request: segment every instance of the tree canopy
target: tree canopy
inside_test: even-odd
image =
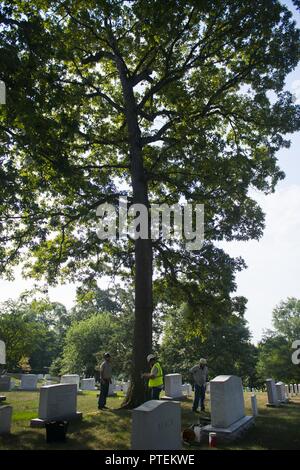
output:
[[[273,309],[273,330],[268,330],[259,344],[259,360],[257,366],[258,373],[262,377],[273,377],[277,380],[284,380],[288,382],[294,382],[299,383],[300,377],[300,365],[292,363],[292,355],[294,351],[293,346],[294,341],[300,340],[300,300],[292,297],[282,301]]]
[[[41,0],[0,1],[0,77],[7,86],[7,105],[0,110],[1,168],[0,172],[1,250],[1,270],[8,272],[11,264],[26,260],[25,271],[36,279],[46,274],[48,282],[55,283],[59,279],[78,279],[83,282],[95,277],[114,275],[135,279],[135,316],[133,358],[133,389],[129,399],[131,407],[143,401],[143,389],[140,373],[146,366],[146,356],[152,349],[152,310],[162,295],[177,302],[187,301],[196,317],[215,321],[218,316],[229,316],[232,310],[232,293],[235,289],[234,274],[244,266],[242,259],[232,259],[216,245],[215,241],[258,239],[262,234],[265,220],[262,211],[248,191],[251,187],[267,193],[272,192],[283,175],[277,164],[276,151],[289,145],[285,136],[299,129],[300,114],[291,94],[284,90],[285,77],[299,62],[299,32],[288,9],[276,0],[258,0],[253,8],[253,2],[181,0],[132,0],[125,2],[114,0],[61,1]],[[194,206],[199,203],[205,204],[205,243],[200,251],[188,251],[183,240],[118,239],[117,241],[97,239],[95,209],[103,202],[117,203],[120,194],[127,195],[130,202],[142,204],[148,209],[151,203],[172,205],[183,199]]]

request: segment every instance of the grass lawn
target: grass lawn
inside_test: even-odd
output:
[[[11,436],[0,436],[0,449],[8,449],[12,450],[21,449],[98,449],[115,450],[130,449],[131,412],[126,410],[118,410],[122,400],[121,392],[117,397],[108,399],[108,405],[112,410],[98,413],[96,392],[86,392],[78,397],[78,411],[83,412],[83,421],[69,426],[67,443],[61,444],[45,444],[45,429],[29,428],[30,419],[37,417],[39,392],[5,392],[7,399],[5,403],[13,406],[13,423]],[[265,406],[266,400],[266,393],[257,393],[259,415],[256,419],[255,424],[248,432],[242,440],[225,446],[218,445],[218,449],[246,449],[250,450],[277,449],[300,449],[300,397],[292,397],[292,402],[279,408],[268,408]],[[199,415],[195,415],[191,410],[192,399],[181,403],[182,409],[182,429],[196,423]],[[247,414],[251,414],[250,393],[245,393],[245,399]],[[184,447],[192,450],[209,448],[207,444],[203,444],[199,447]]]

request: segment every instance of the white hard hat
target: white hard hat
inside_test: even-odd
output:
[[[155,359],[155,355],[151,354],[150,353],[147,357],[147,362],[150,362],[150,360]]]
[[[207,364],[207,360],[205,358],[201,358],[200,360],[200,364],[205,364],[203,365]]]

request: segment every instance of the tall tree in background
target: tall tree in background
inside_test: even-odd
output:
[[[232,259],[213,244],[219,240],[260,238],[264,224],[263,212],[249,194],[250,187],[270,193],[283,174],[277,166],[275,152],[289,143],[282,136],[299,129],[299,108],[293,102],[291,94],[283,91],[285,77],[299,61],[299,33],[289,11],[276,0],[258,0],[253,8],[252,2],[181,0],[136,0],[121,2],[116,0],[58,1],[36,0],[0,1],[0,77],[7,86],[7,105],[2,107],[0,116],[1,248],[2,270],[7,272],[12,264],[24,259],[23,247],[27,247],[27,273],[38,278],[46,273],[48,282],[70,278],[82,281],[113,274],[135,278],[135,314],[132,383],[127,405],[134,406],[144,401],[144,388],[140,373],[146,368],[146,355],[151,351],[153,306],[152,279],[155,273],[155,295],[166,295],[174,302],[188,301],[192,313],[207,323],[219,316],[231,315],[232,305],[230,294],[235,288],[234,273],[243,267],[241,259]],[[95,231],[95,209],[102,201],[116,204],[120,193],[128,195],[130,202],[143,204],[149,209],[149,203],[178,203],[181,197],[192,204],[205,203],[205,244],[200,251],[188,252],[183,241],[139,239],[135,240],[98,241]],[[270,102],[269,91],[277,98]]]
[[[288,382],[294,382],[299,383],[300,377],[300,365],[292,362],[292,354],[294,353],[293,344],[295,340],[300,340],[300,300],[292,297],[282,301],[273,309],[273,325],[274,329],[266,331],[265,335],[258,345],[259,355],[259,360],[257,366],[258,373],[263,380],[267,377],[273,377],[277,380],[282,380]]]
[[[191,324],[188,311],[185,306],[173,309],[166,315],[164,332],[160,350],[160,359],[165,373],[181,372],[185,381],[192,380],[188,370],[194,365],[199,363],[199,359],[203,357],[207,359],[210,379],[221,374],[237,375],[241,377],[244,385],[257,386],[256,370],[257,354],[256,347],[250,342],[251,336],[247,323],[242,312],[234,311],[232,315],[205,330],[202,324]]]

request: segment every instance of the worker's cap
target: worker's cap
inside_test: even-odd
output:
[[[110,353],[108,352],[107,351],[104,355],[105,358],[111,357]]]
[[[150,353],[147,357],[147,362],[151,362],[149,361],[156,358],[156,356],[152,354],[151,354]]]
[[[201,358],[200,360],[200,364],[206,365],[207,364],[207,360],[205,358]]]

